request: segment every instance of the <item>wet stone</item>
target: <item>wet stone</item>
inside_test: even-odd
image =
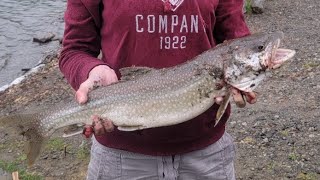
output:
[[[33,42],[44,43],[46,43],[52,41],[55,36],[55,34],[51,33],[46,33],[48,34],[43,34],[37,35],[37,36],[33,38]]]

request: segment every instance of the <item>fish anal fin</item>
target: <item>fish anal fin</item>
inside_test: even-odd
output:
[[[230,101],[231,93],[228,91],[224,97],[224,98],[221,104],[220,105],[218,110],[216,114],[215,125],[213,126],[216,126],[219,122],[225,111]]]
[[[64,137],[69,137],[83,133],[84,125],[85,124],[75,124],[67,126],[64,130],[64,135],[63,133],[62,137],[66,138]]]
[[[118,128],[117,126],[118,130],[123,131],[134,131],[138,130],[143,129],[143,126],[139,125],[135,126],[118,126]]]
[[[128,67],[122,68],[119,70],[121,75],[121,80],[124,81],[131,80],[143,75],[151,71],[152,69],[153,71],[153,68],[145,67],[139,67],[131,66],[133,67]]]
[[[64,138],[71,137],[76,135],[81,134],[83,133],[83,129],[80,130],[66,133],[65,133],[61,136]]]

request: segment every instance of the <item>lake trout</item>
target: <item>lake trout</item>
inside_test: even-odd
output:
[[[266,76],[267,71],[280,66],[284,62],[293,57],[296,51],[278,48],[284,33],[276,32],[274,33],[261,33],[225,42],[209,50],[182,64],[170,68],[156,69],[141,67],[130,67],[121,69],[122,79],[118,82],[105,87],[100,87],[89,93],[89,100],[85,105],[80,105],[74,101],[61,103],[38,111],[34,110],[21,114],[0,118],[0,126],[7,128],[15,128],[28,139],[27,147],[27,156],[29,165],[33,164],[40,151],[41,145],[58,129],[76,124],[83,126],[87,124],[92,125],[91,115],[96,115],[106,119],[110,119],[119,130],[129,131],[173,125],[190,120],[204,112],[214,104],[214,97],[224,95],[224,100],[218,111],[217,116],[213,121],[217,124],[229,102],[231,86],[245,92],[252,92]]]

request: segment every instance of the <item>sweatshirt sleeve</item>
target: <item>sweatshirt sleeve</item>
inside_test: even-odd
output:
[[[99,55],[101,47],[100,46],[99,19],[96,15],[100,13],[91,11],[99,11],[99,4],[92,4],[89,6],[85,6],[81,0],[67,0],[67,8],[65,12],[65,28],[63,40],[63,46],[59,60],[59,67],[61,71],[74,89],[78,89],[81,83],[86,80],[91,69],[98,65],[107,64],[96,58]]]
[[[243,4],[244,0],[220,0],[215,12],[216,20],[215,26],[214,29],[214,38],[215,36],[217,42],[220,43],[224,41],[224,40],[228,40],[237,38],[245,36],[250,34],[250,31],[245,21],[243,11]]]

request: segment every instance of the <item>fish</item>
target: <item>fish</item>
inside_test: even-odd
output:
[[[96,88],[89,93],[89,101],[85,104],[81,105],[74,101],[64,102],[38,110],[29,110],[20,114],[11,115],[0,118],[0,127],[14,128],[21,134],[27,137],[26,152],[29,166],[34,163],[40,152],[42,144],[60,128],[76,125],[82,129],[85,125],[92,125],[91,115],[97,115],[105,119],[110,119],[120,131],[130,131],[174,125],[190,120],[203,113],[214,104],[214,98],[218,96],[224,96],[224,100],[220,106],[217,115],[213,120],[217,125],[229,102],[231,95],[230,91],[231,87],[246,92],[251,92],[266,78],[266,74],[294,56],[294,50],[280,48],[280,42],[284,35],[281,31],[271,33],[257,33],[245,37],[227,41],[213,48],[206,51],[186,62],[172,67],[157,69],[146,67],[127,67],[120,70],[122,77],[119,82],[103,87]],[[77,134],[73,132],[65,136]]]

